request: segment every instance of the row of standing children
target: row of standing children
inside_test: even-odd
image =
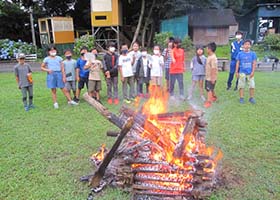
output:
[[[48,56],[42,62],[41,69],[47,73],[47,87],[50,89],[55,109],[59,107],[57,102],[56,89],[60,88],[70,105],[77,105],[79,101],[81,90],[86,86],[88,90],[88,94],[100,102],[101,78],[101,72],[104,72],[107,88],[107,100],[109,104],[119,104],[118,89],[118,73],[122,82],[123,99],[126,103],[130,103],[137,95],[141,97],[148,97],[151,84],[151,92],[155,91],[156,87],[163,87],[163,82],[162,78],[165,67],[165,73],[166,87],[170,94],[170,99],[174,98],[174,91],[175,81],[177,80],[179,87],[180,99],[184,100],[184,87],[183,74],[185,70],[185,58],[184,51],[181,47],[181,40],[170,38],[167,47],[161,54],[159,45],[154,46],[152,56],[148,54],[147,49],[143,48],[139,52],[139,45],[136,41],[133,45],[133,50],[129,52],[127,43],[121,46],[121,56],[117,55],[114,42],[108,45],[108,50],[103,58],[103,61],[86,59],[85,55],[89,52],[85,46],[80,51],[80,57],[77,61],[72,58],[72,50],[65,50],[65,60],[58,56],[56,48],[51,46],[48,50]],[[192,85],[189,91],[188,100],[192,100],[192,94],[195,87],[198,83],[201,98],[204,102],[206,108],[210,107],[217,98],[214,90],[217,79],[218,70],[217,63],[217,58],[215,54],[216,47],[216,43],[208,43],[207,48],[208,59],[204,55],[204,48],[201,46],[197,47],[196,54],[191,61],[190,67],[192,74]],[[243,78],[238,86],[240,93],[240,103],[244,103],[244,86],[248,78],[250,89],[250,102],[255,104],[254,95],[254,72],[256,57],[255,53],[250,51],[251,43],[247,41],[244,52],[242,51],[236,55],[236,66],[235,70],[237,77]],[[25,54],[19,54],[18,59],[18,63],[15,67],[15,72],[18,84],[22,92],[24,107],[26,111],[34,107],[33,102],[33,90],[30,65],[24,62]],[[203,87],[204,79],[207,93],[207,100],[203,94]],[[91,52],[97,57],[97,52],[94,48]],[[27,105],[27,92],[29,95],[29,105]],[[143,93],[144,85],[146,86],[146,91]],[[71,90],[73,93],[73,101],[71,98]],[[247,59],[249,53],[251,59]],[[78,82],[78,88],[76,88],[76,82]],[[137,92],[135,94],[135,83]],[[230,78],[232,78],[231,73],[230,69]],[[127,92],[129,86],[129,95]],[[240,69],[242,73],[239,74]]]

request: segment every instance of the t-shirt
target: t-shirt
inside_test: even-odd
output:
[[[172,52],[175,60],[175,62],[172,62],[170,68],[170,74],[176,74],[183,73],[184,71],[184,50],[181,48],[173,48]]]
[[[75,67],[79,69],[79,76],[83,78],[88,78],[89,74],[89,69],[84,69],[84,67],[87,61],[80,58],[77,60],[77,66]]]
[[[45,63],[48,69],[52,70],[53,71],[61,71],[61,62],[64,60],[59,56],[52,57],[48,56],[49,57],[44,58],[43,63]]]
[[[76,76],[75,69],[77,64],[75,63],[77,63],[76,60],[73,59],[69,60],[65,60],[63,61],[66,78],[66,81],[74,81]]]
[[[215,80],[217,79],[218,71],[217,58],[215,54],[214,54],[210,56],[208,56],[206,63],[206,80],[210,81]],[[211,71],[213,70],[216,72],[213,75],[213,77],[211,77]]]
[[[173,51],[168,49],[168,48],[165,48],[162,54],[163,58],[164,56],[164,62],[165,60],[164,65],[166,69],[170,68],[171,62],[172,64],[172,60],[171,51]]]
[[[152,54],[151,61],[151,76],[154,76],[161,77],[163,73],[163,68],[162,70],[164,63],[164,61],[163,56],[153,55]]]
[[[119,58],[118,64],[122,70],[122,76],[125,77],[130,77],[134,75],[133,70],[132,64],[133,58],[131,56],[127,55],[126,56],[122,55]]]
[[[101,79],[101,75],[100,75],[102,71],[101,69],[103,69],[103,66],[101,62],[102,61],[96,60],[91,64],[89,75],[89,80],[96,80],[100,81]],[[88,65],[88,64],[89,63],[85,64]]]
[[[133,72],[135,75],[136,71],[137,63],[139,59],[141,56],[141,52],[140,51],[134,52],[136,51],[132,51],[127,54],[133,58],[134,57],[135,57],[135,61],[132,67]]]
[[[200,57],[202,64],[199,63],[197,57],[198,56],[193,57],[192,61],[191,62],[192,75],[205,75],[205,67],[207,58],[203,55],[201,56]]]
[[[15,74],[18,78],[19,80],[19,84],[18,82],[19,87],[27,87],[33,84],[29,83],[29,82],[27,78],[27,74],[32,72],[31,69],[30,65],[26,63],[23,64],[19,64],[15,65],[14,70]]]
[[[146,58],[142,58],[143,66],[144,70],[143,68],[144,72],[144,77],[147,77],[148,75],[148,59]]]
[[[245,73],[246,75],[250,75],[252,73],[253,65],[253,61],[256,61],[257,59],[256,53],[251,51],[247,52],[242,51],[238,53],[236,60],[240,61],[239,66],[239,73]]]

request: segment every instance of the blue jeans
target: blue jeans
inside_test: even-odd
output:
[[[183,77],[183,73],[179,73],[181,74],[170,74],[170,89],[169,87],[170,95],[173,96],[174,94],[174,88],[176,80],[178,81],[180,95],[183,96],[184,94],[184,88]]]
[[[236,67],[236,60],[232,60],[230,66],[230,70],[228,79],[227,83],[227,87],[230,88],[232,86],[232,82],[234,78]],[[238,84],[238,78],[236,81],[236,88]]]

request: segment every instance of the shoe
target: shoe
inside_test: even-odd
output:
[[[74,102],[79,103],[79,99],[75,97],[74,96],[73,101],[76,101]]]
[[[212,98],[212,102],[216,102],[218,98],[216,97],[218,96],[213,96]]]
[[[35,108],[34,104],[30,104],[28,107],[30,108],[28,109],[34,109]]]
[[[206,99],[202,94],[201,99],[204,103],[206,100]]]
[[[189,101],[193,98],[192,97],[191,95],[187,97],[188,102]]]
[[[171,97],[170,95],[170,100],[173,101],[177,100],[176,99],[174,95],[172,95]]]
[[[181,94],[179,98],[181,101],[185,101],[185,97],[182,95]]]
[[[236,87],[235,86],[234,91],[237,91],[238,89],[238,87]]]
[[[29,111],[29,107],[28,106],[24,106],[24,109],[26,112]]]
[[[243,104],[246,102],[244,102],[244,98],[240,98],[239,101],[242,105]]]
[[[128,104],[132,103],[131,102],[129,99],[125,99],[124,102]]]
[[[141,93],[137,95],[139,96],[137,97],[144,98],[144,94]]]
[[[144,98],[149,98],[150,94],[149,96],[149,93],[148,93],[144,95]]]
[[[112,98],[108,98],[107,103],[111,105],[113,102]]]
[[[206,108],[210,108],[212,105],[213,104],[209,101],[205,101],[204,106]]]
[[[67,102],[69,103],[67,104],[72,105],[78,105],[78,103],[72,100]]]
[[[54,108],[57,109],[59,108],[59,106],[57,102],[53,104]]]
[[[252,96],[249,100],[250,103],[252,104],[256,104],[256,102],[254,98]]]
[[[114,104],[117,105],[119,104],[119,99],[114,99]]]
[[[227,87],[226,90],[230,90],[231,88],[232,87]]]

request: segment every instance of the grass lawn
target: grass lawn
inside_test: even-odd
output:
[[[49,90],[45,86],[45,74],[37,72],[33,76],[35,83],[34,101],[37,108],[28,112],[24,111],[21,100],[21,94],[17,87],[12,73],[0,73],[0,112],[0,200],[7,200],[23,199],[52,200],[86,199],[89,192],[87,185],[79,182],[79,177],[90,173],[92,169],[88,160],[91,154],[96,151],[101,144],[105,143],[109,146],[113,144],[115,138],[106,138],[106,131],[113,126],[108,122],[86,103],[82,101],[79,106],[75,107],[68,106],[60,90],[58,94],[58,101],[61,107],[57,110],[53,109]],[[252,200],[261,199],[267,200],[280,199],[280,110],[279,97],[280,91],[279,72],[256,73],[256,105],[251,105],[247,102],[243,105],[238,104],[238,96],[235,91],[225,91],[227,72],[220,72],[217,87],[218,102],[211,108],[206,111],[205,118],[209,121],[207,143],[222,149],[224,156],[221,162],[221,168],[222,183],[209,199],[214,200],[230,199],[235,200],[248,199]],[[131,198],[130,196],[116,189],[107,189],[95,199],[112,200],[122,200]],[[111,111],[117,113],[121,106],[109,106],[104,103]],[[189,104],[185,103],[174,109],[187,109]],[[190,75],[188,72],[185,79],[188,87],[190,84]],[[102,91],[102,101],[105,102],[105,84]],[[197,97],[196,105],[201,108],[202,104]]]

